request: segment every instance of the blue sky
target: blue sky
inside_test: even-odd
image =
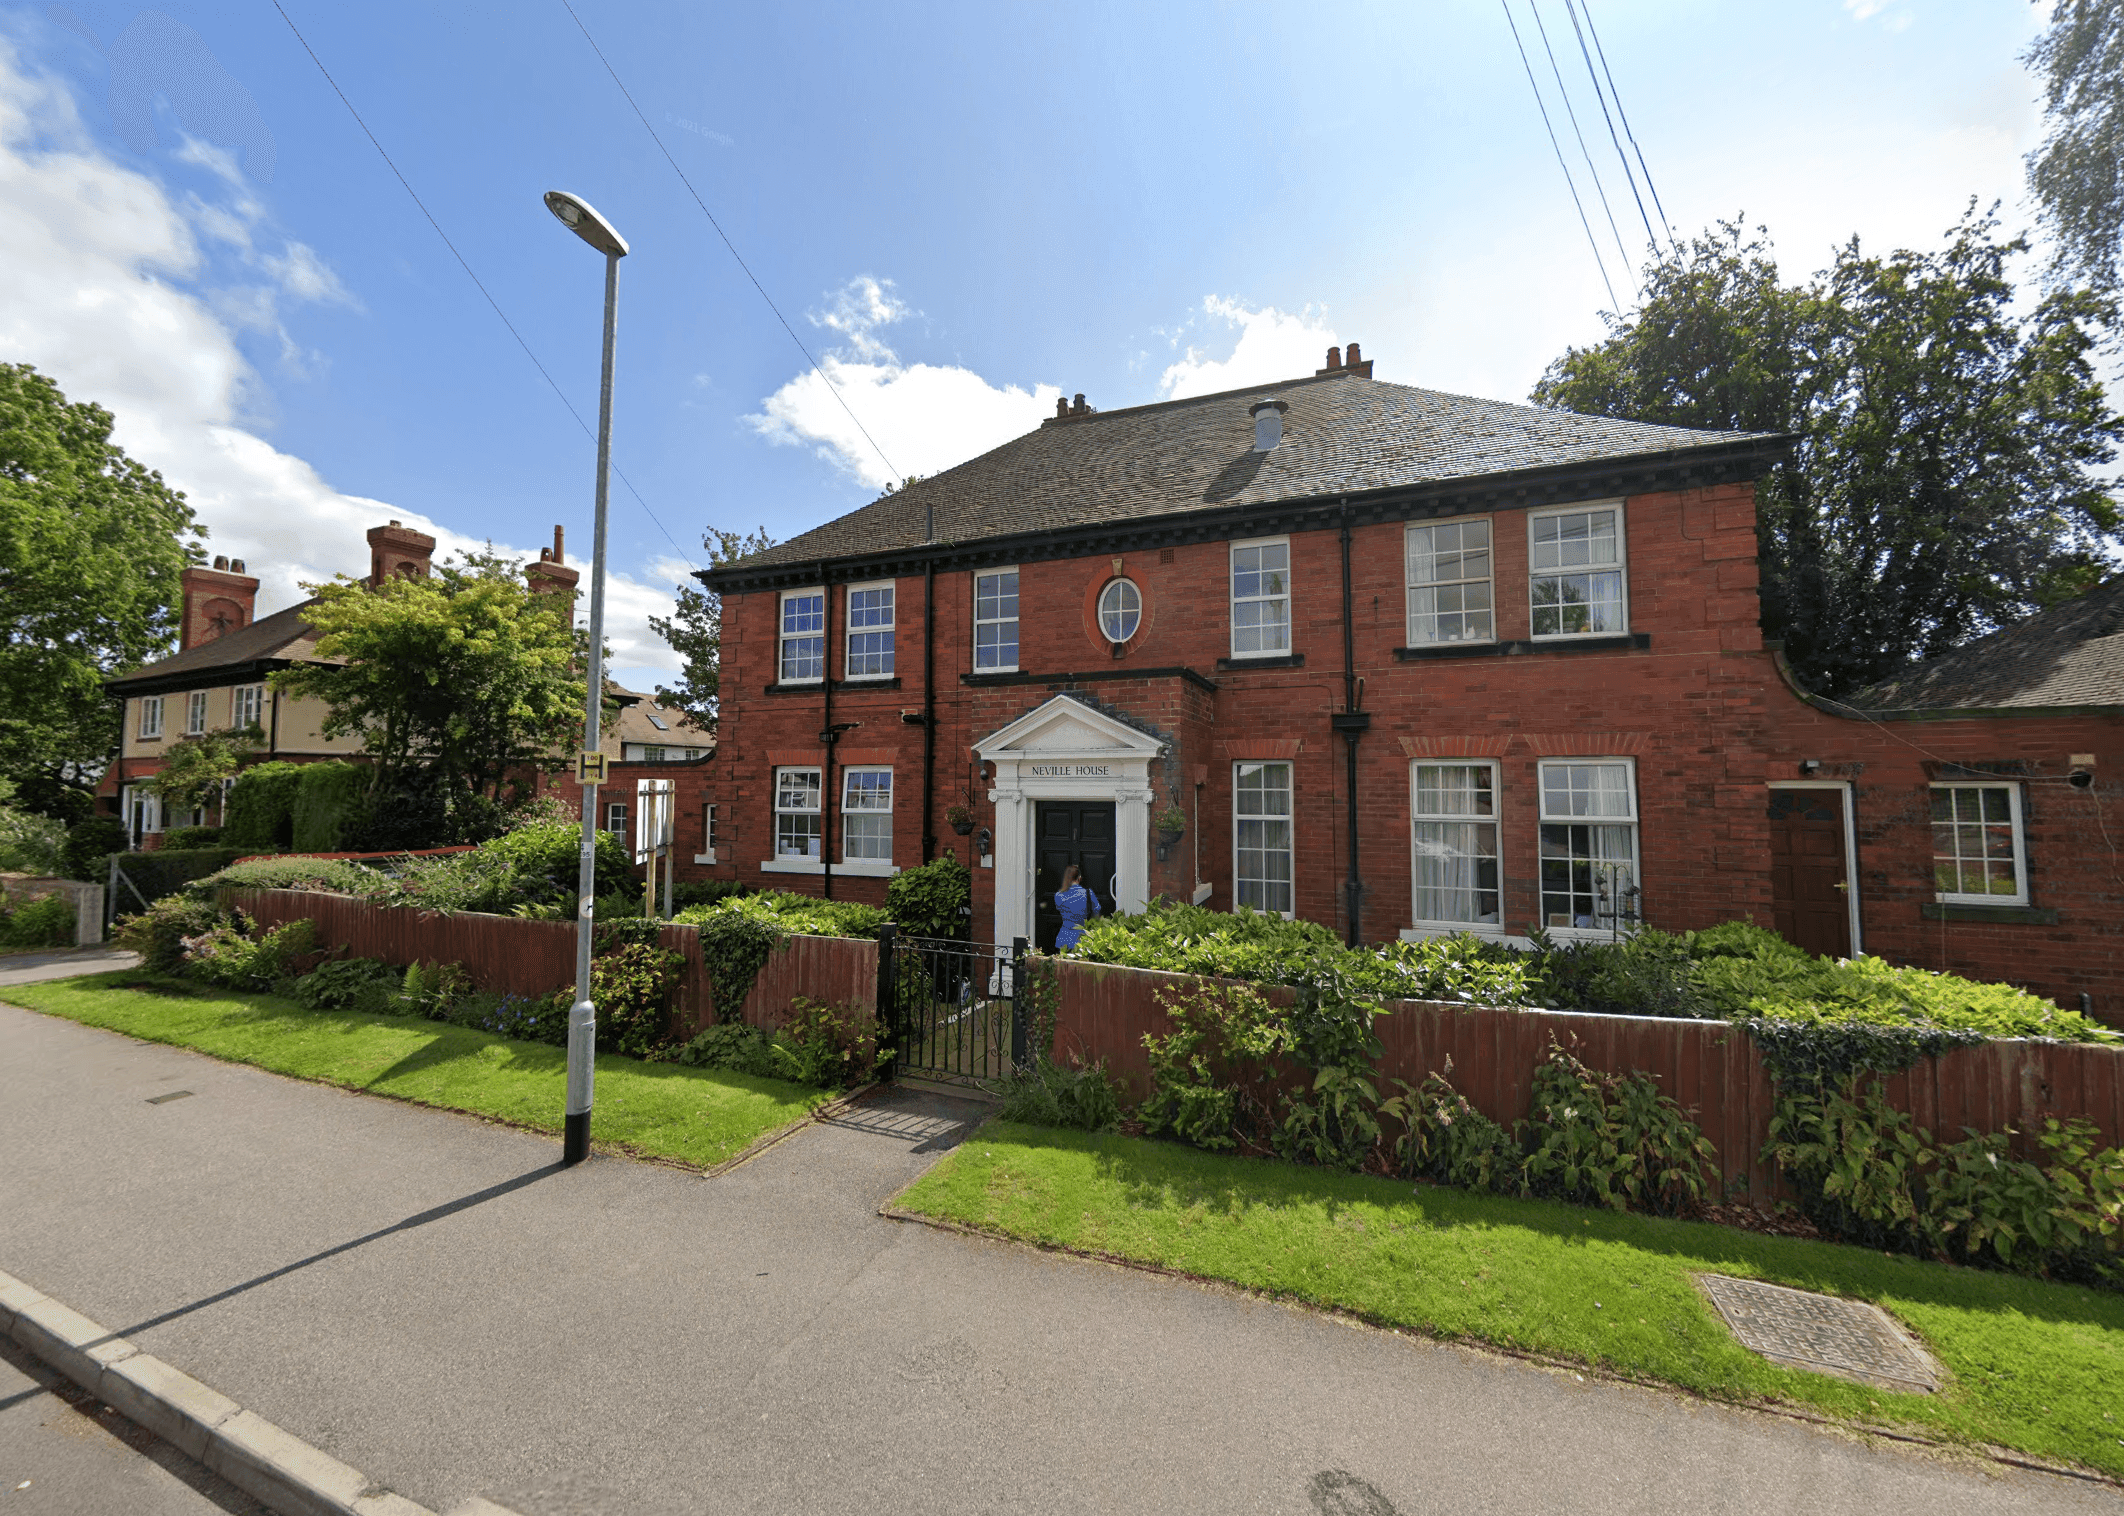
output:
[[[892,462],[865,445],[691,199],[559,0],[492,6],[282,3],[577,412],[595,421],[601,267],[539,203],[558,186],[595,202],[634,244],[623,271],[615,459],[658,519],[615,485],[613,639],[622,678],[668,678],[669,655],[645,628],[710,525],[788,536],[867,501],[891,473],[945,468],[1034,424],[1059,390],[1108,408],[1311,372],[1331,342],[1361,341],[1380,378],[1517,400],[1565,346],[1597,338],[1608,297],[1497,0],[1360,5],[613,5],[577,0],[578,12],[709,208]],[[572,559],[588,549],[593,446],[416,207],[268,0],[140,7],[80,1],[0,11],[0,360],[30,361],[118,414],[120,442],[192,494],[219,551],[242,555],[265,580],[261,610],[293,603],[299,580],[362,567],[361,532],[389,516],[528,554],[565,522]],[[1769,225],[1790,273],[1821,267],[1838,241],[1932,246],[1973,194],[2028,222],[2020,158],[2040,137],[2034,85],[2017,61],[2042,16],[2022,0],[1592,0],[1591,17],[1669,221],[1683,235],[1735,213]],[[1538,10],[1631,259],[1647,241],[1560,0],[1510,0],[1622,302],[1633,290],[1532,23]]]

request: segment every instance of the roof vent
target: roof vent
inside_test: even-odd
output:
[[[1249,407],[1254,421],[1255,433],[1253,452],[1264,453],[1273,450],[1283,438],[1283,414],[1288,408],[1287,403],[1280,400],[1262,400]]]

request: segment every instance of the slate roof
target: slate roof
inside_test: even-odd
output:
[[[122,691],[126,686],[153,681],[159,683],[183,676],[206,676],[268,660],[334,662],[316,657],[316,633],[303,618],[303,613],[317,601],[312,599],[259,619],[242,628],[104,682],[107,688]]]
[[[2124,576],[2118,576],[2077,598],[1941,656],[1913,666],[1850,697],[1845,703],[1863,711],[1877,711],[2124,706]]]
[[[950,543],[1471,478],[1532,469],[1681,452],[1754,441],[1782,445],[1781,434],[1704,431],[1624,421],[1414,388],[1342,372],[1047,422],[1010,442],[743,561],[739,570],[910,549],[926,542],[925,517],[933,507],[935,541]],[[1286,401],[1283,440],[1272,452],[1256,454],[1250,405],[1261,398]]]
[[[624,743],[714,749],[714,734],[696,726],[682,710],[661,705],[652,694],[630,691],[612,683],[612,692],[631,701],[623,706],[607,734]],[[657,720],[665,723],[660,729],[656,724]]]

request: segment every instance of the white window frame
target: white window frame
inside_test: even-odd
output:
[[[122,792],[122,820],[127,830],[129,850],[135,831],[135,821],[139,821],[138,834],[143,837],[150,834],[158,834],[166,830],[160,797],[144,785],[126,785]]]
[[[239,730],[252,725],[263,726],[265,714],[265,700],[266,692],[264,684],[253,684],[234,687],[232,691],[231,720],[232,727]],[[249,720],[244,719],[247,708],[249,712]]]
[[[1568,506],[1528,513],[1527,527],[1527,592],[1530,638],[1546,643],[1626,635],[1630,627],[1630,592],[1628,566],[1627,519],[1623,500],[1580,502]],[[1538,580],[1563,577],[1582,570],[1587,573],[1615,572],[1619,578],[1617,627],[1581,632],[1535,632],[1535,586]],[[1535,566],[1537,524],[1543,520],[1612,511],[1615,518],[1616,559],[1613,565],[1562,566],[1546,571]]]
[[[1289,760],[1235,760],[1231,766],[1232,841],[1232,897],[1234,909],[1243,904],[1287,920],[1295,918],[1295,764]],[[1269,910],[1246,899],[1246,883],[1273,885],[1280,882],[1263,876],[1249,880],[1241,872],[1241,827],[1246,822],[1273,822],[1281,820],[1286,827],[1286,839],[1283,851],[1288,865],[1284,883],[1291,893],[1291,909]],[[1241,812],[1241,771],[1273,768],[1284,769],[1289,807],[1280,817],[1267,812]],[[1273,851],[1261,847],[1255,851]]]
[[[1410,648],[1491,645],[1497,641],[1496,546],[1496,526],[1493,516],[1469,516],[1406,523],[1404,537],[1405,632]],[[1479,578],[1471,576],[1418,583],[1414,573],[1414,548],[1418,535],[1452,527],[1464,533],[1472,525],[1484,528],[1488,545],[1481,551],[1488,560],[1488,572]],[[1429,620],[1428,635],[1419,636],[1416,600],[1420,591],[1458,589],[1465,595],[1467,586],[1481,584],[1487,590],[1489,630],[1487,636],[1444,638],[1435,635],[1440,615],[1472,615],[1466,608],[1442,612],[1435,608],[1427,614]],[[1453,550],[1464,560],[1471,551],[1463,545]]]
[[[1537,767],[1536,899],[1538,923],[1556,938],[1611,939],[1621,931],[1621,889],[1642,887],[1642,814],[1638,791],[1638,770],[1634,758],[1590,755],[1541,760]],[[1605,925],[1596,904],[1589,926],[1572,923],[1551,925],[1548,905],[1544,830],[1551,826],[1627,827],[1629,834],[1628,859],[1594,859],[1589,851],[1587,862],[1621,864],[1627,869],[1627,883],[1614,888]],[[1622,769],[1628,806],[1627,816],[1551,812],[1548,777],[1554,771],[1579,767]],[[1575,883],[1567,893],[1576,895]]]
[[[1940,792],[2002,790],[2007,795],[2008,815],[2005,823],[2009,828],[2015,889],[2011,894],[1937,890],[1939,861],[1946,856],[1938,852],[1937,830],[1929,832],[1934,871],[1935,897],[1939,903],[1996,906],[2027,906],[2029,902],[2024,797],[2022,784],[2014,780],[1964,778],[1932,782],[1928,787],[1928,801]],[[1967,826],[1991,827],[2000,823],[1979,820],[1967,823],[1956,819],[1945,823],[1959,828]],[[1957,883],[1962,882],[1961,854],[1957,850]],[[1928,826],[1935,829],[1943,823],[1928,818]]]
[[[647,762],[661,762],[665,760],[666,749],[661,745],[645,745],[640,746],[640,761]]]
[[[893,827],[894,781],[891,765],[848,765],[840,770],[840,858],[835,867],[842,864],[874,866],[891,864],[894,844]],[[856,855],[849,845],[855,836],[854,822],[872,820],[883,815],[883,856],[868,851]],[[854,804],[857,794],[878,794],[874,776],[883,775],[882,793],[885,803],[882,807]]]
[[[153,740],[162,738],[164,724],[163,695],[141,696],[135,737],[140,740]]]
[[[629,814],[628,804],[620,801],[607,801],[605,808],[604,830],[614,835],[627,839],[630,851],[632,850],[632,842],[628,826]]]
[[[1503,937],[1505,928],[1503,804],[1500,765],[1496,760],[1457,758],[1419,758],[1410,762],[1411,911],[1415,930],[1422,935],[1464,932],[1487,937]],[[1417,908],[1423,897],[1422,865],[1423,852],[1418,832],[1427,823],[1438,825],[1471,824],[1492,827],[1492,852],[1467,855],[1479,860],[1488,859],[1495,868],[1497,910],[1491,920],[1449,918],[1423,915]],[[1422,810],[1419,805],[1421,770],[1428,768],[1480,769],[1488,772],[1492,811],[1487,818],[1476,815]],[[1479,883],[1473,889],[1484,893]]]
[[[782,591],[777,598],[776,681],[778,685],[800,686],[823,683],[826,669],[826,611],[828,590],[823,585]],[[816,640],[819,673],[792,677],[788,673],[791,643]],[[818,604],[819,625],[817,631],[801,630],[793,633],[788,630],[789,601],[815,598]]]
[[[1144,599],[1140,585],[1126,575],[1115,575],[1101,587],[1095,606],[1095,618],[1101,635],[1111,643],[1126,643],[1142,630]],[[1108,613],[1107,598],[1119,585],[1126,585],[1135,596],[1134,621],[1125,635],[1117,638],[1107,623]]]
[[[1022,587],[1021,569],[1015,566],[975,571],[972,576],[973,636],[972,669],[976,674],[1014,672],[1019,668],[1022,602],[1020,598]],[[1005,577],[1012,579],[1010,594],[1012,614],[983,617],[981,610],[982,580]],[[1012,655],[1009,661],[982,662],[981,631],[984,626],[1004,626],[1010,626],[1010,644]]]
[[[897,584],[893,579],[848,584],[844,592],[844,681],[855,682],[892,679],[896,671],[896,640]],[[855,596],[880,591],[886,596],[885,608],[888,619],[881,625],[873,624],[858,628],[855,622]],[[884,640],[882,656],[884,668],[857,672],[859,656],[868,661],[879,656],[874,651],[857,654],[856,638],[881,636]]]
[[[718,862],[717,839],[717,822],[719,818],[719,802],[703,802],[701,806],[703,847],[701,853],[695,856],[695,863],[711,865]]]
[[[1233,660],[1288,657],[1292,653],[1294,604],[1289,536],[1234,540],[1229,544],[1227,574],[1229,655]],[[1239,592],[1239,555],[1243,552],[1255,552],[1278,547],[1283,549],[1282,590],[1280,594],[1259,593],[1243,596]],[[1281,602],[1281,645],[1241,651],[1240,645],[1240,605],[1268,606]],[[1252,571],[1264,577],[1276,570],[1260,568]],[[1266,623],[1257,623],[1256,630],[1266,630]]]
[[[818,765],[775,766],[773,773],[771,852],[770,865],[804,866],[804,871],[822,871],[824,794],[822,768]],[[809,853],[784,853],[782,845],[782,818],[786,816],[812,816],[815,829],[812,834],[817,850]],[[809,775],[816,802],[812,807],[784,807],[783,790],[786,779]]]
[[[207,713],[208,691],[189,691],[186,697],[186,710],[185,735],[203,735],[207,729]]]

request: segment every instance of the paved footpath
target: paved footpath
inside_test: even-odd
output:
[[[1531,1367],[1157,1277],[879,1218],[876,1207],[963,1135],[973,1109],[902,1094],[809,1129],[719,1179],[610,1158],[558,1170],[558,1143],[469,1119],[321,1088],[0,1006],[0,1266],[434,1511],[479,1493],[529,1516],[735,1512],[1198,1513],[1789,1512],[2124,1511],[2113,1488],[1863,1442],[1789,1421]]]

